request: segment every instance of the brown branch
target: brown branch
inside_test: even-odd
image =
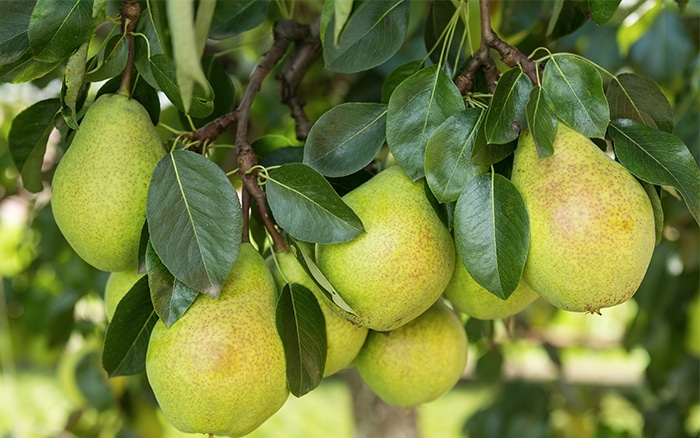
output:
[[[121,31],[125,37],[128,45],[128,51],[126,64],[122,74],[122,78],[118,93],[123,94],[130,95],[131,77],[133,67],[135,52],[135,45],[133,31],[141,11],[140,5],[137,0],[124,0],[120,12],[122,18]]]

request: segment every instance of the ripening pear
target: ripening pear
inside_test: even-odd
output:
[[[111,321],[117,306],[120,301],[129,291],[134,285],[144,274],[140,274],[135,270],[129,270],[125,271],[111,272],[105,285],[104,296],[105,309],[107,321]]]
[[[627,301],[637,290],[647,270],[655,244],[655,224],[651,203],[643,187],[624,167],[607,156],[588,138],[559,122],[552,155],[546,158],[539,158],[531,133],[527,129],[521,134],[515,154],[511,180],[523,196],[529,216],[531,234],[529,252],[524,271],[524,279],[535,291],[552,304],[564,310],[597,313],[601,309]]]
[[[273,278],[263,259],[249,243],[243,243],[236,261],[217,299],[201,293],[182,317],[168,328],[159,320],[152,331],[146,357],[146,373],[156,398],[166,418],[179,430],[188,433],[205,433],[238,437],[248,434],[280,409],[288,397],[284,350],[275,325],[276,286]]]
[[[165,154],[161,140],[146,110],[135,100],[120,94],[106,94],[99,97],[89,108],[69,148],[59,163],[53,178],[51,203],[56,223],[68,242],[80,257],[96,268],[105,271],[119,271],[136,269],[139,243],[146,213],[146,201],[151,175],[157,163]]]
[[[426,195],[423,180],[413,182],[399,166],[393,166],[375,175],[372,179],[345,195],[343,199],[354,211],[361,220],[366,232],[349,242],[317,245],[316,250],[317,265],[344,300],[357,314],[346,316],[361,325],[377,331],[388,331],[406,324],[428,309],[439,298],[450,279],[454,266],[455,248],[451,235],[434,210]]]
[[[281,289],[286,283],[297,283],[309,289],[316,297],[319,303],[325,319],[327,346],[327,352],[324,370],[324,377],[329,376],[349,366],[357,355],[365,341],[368,332],[367,328],[357,325],[345,318],[339,313],[333,310],[334,304],[327,298],[314,281],[310,278],[293,253],[289,252],[280,252],[275,255],[279,268],[272,271],[277,285]]]
[[[453,274],[450,282],[445,290],[444,294],[460,312],[475,318],[485,320],[503,318],[516,314],[524,309],[540,296],[534,291],[522,280],[510,296],[505,300],[499,298],[477,283],[469,273],[461,260],[457,257]]]
[[[366,342],[355,361],[356,367],[364,381],[381,399],[390,404],[402,407],[412,407],[435,400],[454,386],[462,374],[467,361],[468,349],[466,333],[457,314],[440,299],[424,313],[404,326],[388,332],[380,332],[370,331]]]

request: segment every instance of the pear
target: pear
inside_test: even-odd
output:
[[[530,248],[523,275],[526,282],[547,301],[563,310],[597,313],[603,308],[613,306],[627,300],[636,292],[647,270],[655,244],[655,224],[651,203],[643,187],[626,169],[606,155],[588,138],[559,121],[552,156],[539,159],[531,132],[527,129],[521,134],[515,154],[512,172],[512,181],[524,198],[530,221]]]
[[[134,285],[143,275],[138,273],[136,270],[130,270],[126,271],[111,272],[105,285],[104,296],[105,309],[107,321],[111,320],[119,302],[129,291]]]
[[[468,353],[467,336],[459,318],[443,301],[439,300],[424,313],[404,326],[388,332],[380,332],[370,331],[366,342],[355,361],[356,368],[367,385],[384,401],[395,406],[410,407],[435,400],[454,386],[464,371]]]
[[[152,331],[146,357],[146,373],[156,398],[165,416],[171,424],[181,431],[189,433],[205,433],[238,437],[248,434],[279,410],[288,397],[284,350],[275,325],[276,288],[274,280],[263,259],[249,243],[243,243],[236,261],[224,284],[218,300],[201,293],[182,317],[168,328],[159,320]]]
[[[146,111],[137,101],[120,94],[106,94],[101,96],[89,108],[69,148],[57,166],[52,183],[53,188],[51,202],[55,220],[61,232],[78,255],[95,268],[106,271],[119,271],[137,268],[139,242],[146,212],[146,199],[151,175],[157,163],[165,154],[161,140]]]
[[[428,309],[439,298],[450,279],[454,266],[455,248],[451,235],[434,210],[426,195],[423,180],[413,182],[399,166],[393,166],[376,175],[364,184],[345,195],[343,199],[362,221],[366,232],[349,242],[316,245],[316,261],[318,266],[347,304],[355,311],[356,315],[347,315],[356,323],[377,331],[388,331],[406,324]]]
[[[509,317],[523,310],[539,297],[522,279],[513,293],[505,300],[494,295],[475,281],[459,258],[457,257],[453,274],[450,282],[444,292],[445,297],[461,312],[471,317],[486,320]]]
[[[319,302],[325,320],[327,344],[327,352],[324,370],[324,377],[329,376],[349,366],[357,355],[364,343],[369,329],[357,325],[342,316],[337,312],[333,310],[334,305],[325,295],[305,271],[293,253],[289,252],[281,252],[275,255],[279,268],[272,271],[277,285],[281,289],[286,283],[296,283],[306,287],[313,293]]]

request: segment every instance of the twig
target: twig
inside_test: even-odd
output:
[[[122,18],[121,29],[122,33],[125,37],[128,45],[128,51],[126,64],[123,72],[119,90],[120,94],[130,95],[131,77],[134,60],[135,46],[133,31],[141,11],[140,5],[137,0],[124,0],[120,12]]]

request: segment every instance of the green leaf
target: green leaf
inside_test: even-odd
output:
[[[230,76],[226,73],[219,57],[209,55],[202,58],[202,66],[206,77],[216,91],[213,103],[213,111],[206,117],[200,118],[192,117],[192,121],[196,127],[200,127],[212,120],[232,111],[236,94],[235,88]],[[185,123],[184,126],[189,126]]]
[[[653,129],[636,121],[625,119],[618,119],[611,123],[609,133],[613,141],[616,156],[626,169],[638,178],[650,184],[672,186],[681,193],[692,216],[700,225],[700,171],[696,162],[686,145],[677,137],[671,134]]]
[[[558,120],[555,114],[555,109],[545,90],[541,86],[537,86],[532,89],[526,108],[527,123],[532,134],[539,156],[542,158],[550,156],[554,150],[553,143],[556,135]]]
[[[337,46],[339,42],[341,33],[344,29],[352,11],[354,0],[333,0],[332,2],[334,10],[334,16],[335,20],[333,32],[333,43]]]
[[[446,120],[433,132],[426,146],[425,163],[426,180],[432,192],[440,203],[455,201],[471,179],[487,171],[489,167],[481,165],[476,165],[470,162],[473,147],[480,127],[485,117],[485,111],[477,108],[470,108],[454,114]]]
[[[154,309],[159,318],[160,318],[168,328],[179,319],[189,308],[199,294],[196,290],[190,288],[180,281],[175,278],[167,269],[158,256],[149,241],[146,248],[146,269],[149,281],[148,282]]]
[[[176,150],[163,158],[156,167],[151,178],[147,202],[147,219],[152,245],[162,262],[175,277],[191,288],[216,298],[236,259],[240,248],[242,225],[242,213],[236,192],[224,172],[213,162],[193,152]]]
[[[423,61],[412,61],[401,65],[390,72],[385,79],[382,89],[382,103],[388,103],[392,94],[398,85],[410,76],[419,71],[423,64]]]
[[[411,178],[415,180],[424,176],[424,163],[425,147],[433,131],[450,116],[465,109],[461,94],[449,77],[436,66],[431,66],[419,71],[402,82],[393,92],[388,105],[386,139],[389,147],[397,162]]]
[[[197,118],[203,118],[209,116],[214,110],[213,96],[208,96],[206,91],[202,89],[198,83],[195,83],[189,113],[185,109],[178,85],[175,78],[175,65],[163,54],[158,54],[151,57],[150,62],[150,69],[157,83],[159,89],[163,91],[176,108],[184,113]]]
[[[283,286],[276,308],[276,321],[277,329],[283,344],[285,353],[287,379],[290,392],[296,396],[300,397],[317,387],[322,380],[327,351],[327,346],[325,326],[325,319],[317,299],[311,291],[302,285],[293,283]]]
[[[515,141],[505,144],[489,144],[486,139],[483,122],[478,131],[472,150],[472,154],[470,160],[473,164],[484,165],[489,166],[502,160],[511,154],[512,154],[516,147],[516,143]]]
[[[434,64],[438,64],[445,45],[447,45],[448,49],[444,56],[443,63],[450,76],[454,77],[458,72],[459,67],[467,61],[467,57],[465,53],[465,46],[466,42],[461,39],[466,36],[466,30],[463,21],[458,18],[451,40],[446,42],[447,36],[447,31],[454,15],[458,13],[454,3],[448,0],[440,0],[432,2],[425,27],[424,36],[424,42],[426,49],[430,54],[430,58]]]
[[[62,103],[62,112],[65,122],[74,130],[78,130],[77,115],[77,107],[83,82],[88,52],[89,43],[84,43],[68,60],[65,70],[61,93]]]
[[[269,1],[249,0],[228,0],[224,1],[217,1],[211,26],[211,30],[209,36],[214,39],[222,39],[234,36],[243,32],[254,28],[263,22],[266,17]]]
[[[664,217],[664,212],[660,197],[656,186],[642,181],[642,185],[646,192],[650,200],[653,210],[655,221],[655,227],[656,237],[655,244],[659,245],[663,239]]]
[[[30,47],[27,32],[31,16],[36,0],[15,0],[13,1],[4,1],[0,2],[0,64],[8,64],[14,62],[27,53]]]
[[[498,81],[492,100],[489,106],[484,125],[486,139],[489,144],[504,144],[516,139],[521,131],[527,127],[526,108],[530,93],[533,88],[532,81],[518,68],[513,68],[504,73]]]
[[[529,221],[526,208],[521,195],[509,180],[499,174],[491,173],[475,177],[461,194],[455,206],[455,242],[461,261],[475,280],[493,294],[506,300],[519,284],[527,256],[529,245]]]
[[[609,110],[602,86],[602,79],[597,69],[587,61],[573,55],[564,54],[553,56],[546,64],[542,80],[542,87],[552,102],[559,118],[578,132],[588,137],[603,138],[609,121]]]
[[[140,34],[134,38],[135,50],[134,65],[139,73],[148,84],[155,89],[160,89],[157,81],[151,68],[151,57],[158,55],[164,55],[162,46],[165,44],[161,36],[154,27],[154,22],[152,10],[150,8],[141,14],[136,24],[135,33]],[[167,61],[167,55],[163,58]]]
[[[121,299],[116,308],[112,319],[106,331],[102,358],[103,367],[110,377],[139,374],[145,371],[145,360],[150,334],[157,320],[157,316],[153,308],[148,287],[148,277],[141,277],[125,296]]]
[[[0,65],[0,82],[23,83],[42,77],[56,68],[62,61],[51,62],[49,63],[35,60],[32,56],[31,51],[27,50],[20,58],[9,64],[4,65]]]
[[[74,0],[66,1],[44,0],[37,0],[32,13],[28,29],[29,43],[35,60],[48,63],[61,62],[77,48],[91,38],[96,27],[96,23],[93,19],[93,0]]]
[[[548,39],[555,40],[564,36],[572,33],[582,26],[588,19],[586,15],[582,9],[579,1],[559,0],[554,0],[554,5],[550,7],[552,12],[546,33]]]
[[[630,119],[670,133],[674,131],[674,118],[673,111],[667,99],[656,83],[642,76],[632,73],[622,73],[613,80],[608,87],[606,95],[609,105],[611,119]]]
[[[326,176],[336,177],[349,175],[363,168],[371,162],[383,144],[385,138],[387,105],[372,103],[343,103],[332,108],[321,116],[313,125],[308,135],[304,149],[304,163]]]
[[[23,186],[32,193],[39,193],[43,188],[41,173],[41,169],[48,139],[54,127],[54,120],[61,106],[59,99],[55,98],[38,102],[24,110],[13,119],[8,135],[8,144],[12,158],[22,177]]]
[[[277,223],[294,238],[307,242],[324,243],[346,242],[353,239],[364,232],[362,223],[352,209],[345,204],[322,175],[304,164],[294,163],[284,165],[269,172],[266,187],[267,197],[270,207]]]
[[[97,82],[109,79],[122,73],[126,65],[128,50],[128,45],[126,40],[122,34],[112,36],[108,41],[98,56],[99,65],[85,75],[85,81],[92,82]]]
[[[602,25],[608,22],[612,18],[618,7],[621,1],[622,0],[590,0],[590,13],[591,17],[598,25]]]
[[[339,44],[334,44],[335,23],[336,17],[332,17],[322,37],[324,62],[327,69],[341,73],[353,73],[367,70],[383,63],[393,56],[403,44],[406,35],[408,24],[409,2],[405,0],[358,0],[341,36]]]

